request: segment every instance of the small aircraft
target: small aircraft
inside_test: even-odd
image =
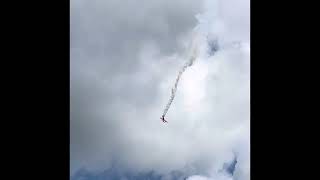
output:
[[[165,123],[169,123],[164,119],[164,117],[163,115],[160,119]]]

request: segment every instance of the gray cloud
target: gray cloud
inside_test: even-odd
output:
[[[166,172],[190,166],[202,169],[203,173],[216,172],[222,164],[232,159],[232,151],[238,151],[238,167],[233,174],[240,179],[249,178],[249,75],[249,47],[245,45],[240,49],[221,49],[210,58],[202,58],[182,76],[176,99],[168,113],[169,123],[166,127],[161,123],[159,118],[170,94],[170,89],[178,70],[185,61],[183,53],[190,39],[191,32],[198,23],[195,15],[204,11],[203,5],[204,1],[185,0],[149,1],[134,1],[72,0],[71,5],[71,71],[70,78],[71,94],[70,101],[71,113],[70,122],[71,150],[70,154],[71,172],[83,166],[93,169],[108,169],[113,161],[123,168],[140,171],[157,169],[158,173]],[[219,37],[224,44],[237,39],[249,44],[249,29],[248,0],[227,0],[219,3],[219,12],[208,25],[209,32]],[[230,4],[237,4],[240,9],[231,7]],[[206,13],[202,19],[208,19]]]

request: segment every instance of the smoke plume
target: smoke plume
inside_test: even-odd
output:
[[[193,39],[191,46],[191,55],[188,60],[183,66],[178,73],[178,74],[175,81],[174,85],[171,91],[171,95],[169,100],[166,106],[162,115],[162,117],[165,117],[174,99],[175,95],[177,91],[179,81],[182,75],[188,67],[192,66],[197,58],[199,53],[199,48],[196,35],[195,36],[194,34]]]

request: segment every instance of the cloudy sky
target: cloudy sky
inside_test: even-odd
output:
[[[70,171],[72,180],[91,179],[171,179],[188,178],[188,180],[250,180],[250,0],[244,0],[85,0],[70,0],[70,35],[71,39],[70,56],[70,112]],[[185,71],[180,80],[176,96],[166,116],[169,123],[165,124],[159,119],[167,103],[178,72],[191,56],[190,43],[199,36],[196,46],[200,51],[194,64]],[[218,48],[209,45],[214,39]]]

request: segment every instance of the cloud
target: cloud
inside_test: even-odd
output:
[[[191,175],[197,173],[189,169],[174,170],[164,174],[160,174],[156,171],[147,171],[143,172],[131,171],[124,171],[114,166],[108,169],[99,172],[95,172],[89,171],[85,169],[80,169],[75,173],[71,176],[71,180],[80,180],[109,179],[133,180],[149,179],[147,180],[172,180],[201,179],[211,179],[232,180],[233,171],[236,164],[236,158],[232,162],[224,164],[223,168],[219,172],[218,176],[213,177],[209,177],[197,175]]]
[[[155,171],[160,174],[165,174],[173,170],[187,169],[188,173],[195,172],[208,178],[216,177],[223,164],[232,160],[234,151],[239,159],[234,174],[234,179],[249,179],[250,168],[249,146],[250,130],[250,87],[249,0],[226,0],[207,5],[208,1],[177,0],[157,1],[132,1],[72,0],[71,5],[71,34],[70,115],[70,151],[71,175],[82,167],[98,171],[108,169],[115,164],[119,168],[131,171]],[[186,61],[185,51],[195,27],[199,27],[202,32],[207,32],[213,37],[217,37],[221,47],[233,41],[243,41],[241,48],[220,48],[212,57],[201,56],[192,67],[188,68],[181,78],[175,99],[167,115],[169,124],[162,124],[159,118],[170,95],[170,90],[179,69]]]

